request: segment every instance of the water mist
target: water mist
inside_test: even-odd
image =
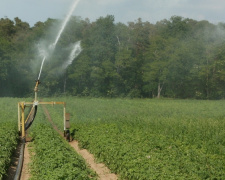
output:
[[[79,42],[74,43],[72,50],[66,62],[64,63],[63,68],[64,69],[66,69],[71,63],[72,65],[73,60],[79,55],[82,50],[81,45],[80,46],[81,41],[77,41]]]
[[[41,65],[39,74],[38,79],[39,80],[40,78],[43,66],[44,63],[47,57],[50,53],[51,52],[53,52],[61,36],[61,35],[65,28],[73,12],[77,6],[80,0],[75,0],[65,19],[64,20],[60,29],[54,43],[50,45],[49,46],[47,50],[47,52],[43,53],[41,51],[40,55],[43,57]],[[40,50],[43,51],[45,50]]]

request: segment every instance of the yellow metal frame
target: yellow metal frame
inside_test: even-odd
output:
[[[55,101],[49,102],[38,102],[37,99],[38,86],[40,83],[39,79],[38,81],[37,79],[34,90],[35,94],[35,97],[34,102],[19,102],[18,105],[18,129],[21,134],[22,138],[26,139],[25,138],[26,135],[25,130],[25,125],[31,115],[34,108],[38,105],[63,105],[63,110],[64,132],[66,129],[66,103],[64,102],[53,102]],[[32,108],[29,114],[28,115],[27,119],[25,121],[25,117],[24,112],[26,107],[29,107],[32,106]]]
[[[64,130],[66,130],[65,126],[66,120],[66,103],[64,102],[53,102],[55,101],[49,102],[40,102],[36,101],[34,102],[19,102],[18,105],[18,129],[21,134],[22,138],[25,138],[25,125],[28,119],[31,114],[32,110],[31,111],[28,116],[26,120],[25,119],[24,112],[26,107],[31,107],[29,106],[33,105],[32,109],[37,105],[63,105],[63,112],[64,118],[63,116],[64,126]],[[36,100],[36,96],[35,94],[35,98]]]

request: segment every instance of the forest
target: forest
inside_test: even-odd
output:
[[[61,37],[51,57],[45,62],[40,80],[40,93],[42,97],[71,95],[72,96],[109,97],[148,98],[163,97],[167,98],[196,99],[221,99],[225,98],[225,23],[214,24],[205,20],[199,21],[178,16],[173,16],[169,19],[164,19],[153,24],[149,22],[143,22],[141,18],[126,24],[120,22],[116,23],[113,15],[108,15],[105,17],[100,17],[92,23],[88,18],[84,19],[76,16],[72,16]],[[26,22],[17,17],[12,20],[6,17],[0,19],[0,97],[28,97],[33,93],[33,89],[38,76],[42,59],[38,50],[39,44],[48,44],[48,42],[53,42],[62,20],[60,19],[48,19],[44,22],[38,22],[32,27]],[[73,43],[80,41],[82,50],[81,52],[66,69],[62,68],[64,63],[70,54],[70,47]]]

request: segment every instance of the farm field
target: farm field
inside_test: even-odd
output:
[[[30,130],[30,135],[33,139],[31,146],[35,155],[32,157],[31,170],[31,180],[46,179],[79,179],[85,180],[92,179],[96,179],[96,175],[86,166],[85,162],[70,146],[52,127],[50,123],[47,120],[40,105],[39,107],[37,117]]]
[[[126,99],[105,99],[71,98],[60,98],[57,100],[67,102],[67,112],[71,113],[71,121],[73,132],[75,132],[74,138],[78,140],[82,148],[86,148],[98,158],[98,160],[103,162],[114,172],[120,175],[121,179],[225,179],[225,110],[225,101],[178,100],[136,99],[132,100]],[[61,116],[60,111],[57,107],[49,108],[50,114],[54,114],[54,121],[62,130]]]
[[[84,180],[93,179],[97,179],[95,173],[88,168],[85,162],[81,156],[77,154],[63,138],[53,129],[51,124],[47,120],[40,105],[38,111],[36,118],[34,122],[29,130],[29,136],[34,139],[29,144],[32,150],[31,163],[29,164],[30,168],[30,179],[36,180],[41,179],[80,179]],[[7,177],[7,170],[10,164],[13,152],[16,148],[19,141],[18,131],[17,114],[17,102],[22,101],[30,101],[27,99],[0,98],[2,110],[0,114],[1,115],[0,128],[0,168],[0,179]]]
[[[160,99],[107,99],[63,97],[43,99],[46,101],[64,101],[67,103],[66,108],[67,112],[71,114],[71,131],[75,139],[79,141],[80,146],[89,150],[96,157],[98,161],[103,162],[122,179],[225,179],[225,110],[225,101],[178,100]],[[91,177],[95,180],[95,175],[91,171],[87,169],[83,160],[67,146],[68,144],[54,131],[44,115],[42,108],[39,106],[36,119],[30,129],[31,135],[34,139],[32,144],[35,154],[32,160],[31,171],[33,179],[58,178],[73,177],[81,173],[80,179],[87,179]],[[0,155],[1,159],[0,168],[0,175],[4,174],[10,161],[10,154],[6,154],[2,149],[10,148],[15,149],[17,142],[17,102],[23,100],[14,98],[0,98],[0,106],[2,107],[0,113],[0,138],[1,148]],[[63,129],[63,123],[62,119],[63,115],[62,106],[46,106],[54,122],[62,132]],[[62,152],[66,152],[66,159],[65,157]]]

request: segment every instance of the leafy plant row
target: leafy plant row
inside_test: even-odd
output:
[[[10,165],[11,159],[13,153],[16,148],[18,142],[17,123],[17,105],[18,99],[14,98],[1,98],[0,101],[0,179],[4,178],[3,177],[3,176],[7,176],[7,170]]]
[[[6,175],[7,169],[9,166],[11,161],[11,157],[16,147],[18,140],[18,135],[17,130],[14,123],[10,122],[3,122],[5,123],[0,123],[0,179],[2,179],[3,175]]]
[[[95,179],[95,175],[92,171],[88,169],[83,159],[72,149],[68,143],[64,141],[62,137],[60,137],[58,133],[53,129],[44,117],[43,113],[41,114],[39,107],[39,115],[35,121],[31,131],[31,135],[34,140],[31,146],[33,147],[33,154],[36,154],[32,158],[31,170],[32,178],[30,179],[69,179],[78,179],[82,180],[89,179]]]
[[[51,116],[54,123],[61,132],[63,132],[64,128],[64,114],[63,105],[55,105],[53,106],[45,106],[47,109],[50,115]]]
[[[224,119],[225,115],[224,111],[225,101],[202,101],[180,100],[149,100],[105,99],[60,98],[67,103],[67,109],[71,114],[71,124],[73,124],[72,131],[75,130],[75,137],[83,148],[87,148],[92,153],[101,161],[105,163],[110,169],[120,175],[121,179],[225,179],[225,152],[224,148],[225,144],[225,135],[224,133],[225,123]]]
[[[215,178],[220,179],[225,179],[224,155],[214,154],[208,153],[206,146],[200,147],[190,144],[186,141],[177,140],[165,135],[155,133],[149,128],[145,128],[145,126],[150,126],[150,124],[143,124],[142,129],[132,126],[127,123],[114,123],[92,123],[88,125],[86,124],[81,125],[81,124],[74,126],[78,130],[75,137],[77,138],[82,148],[88,149],[101,161],[107,164],[108,167],[115,172],[121,175],[122,179],[211,179]]]

